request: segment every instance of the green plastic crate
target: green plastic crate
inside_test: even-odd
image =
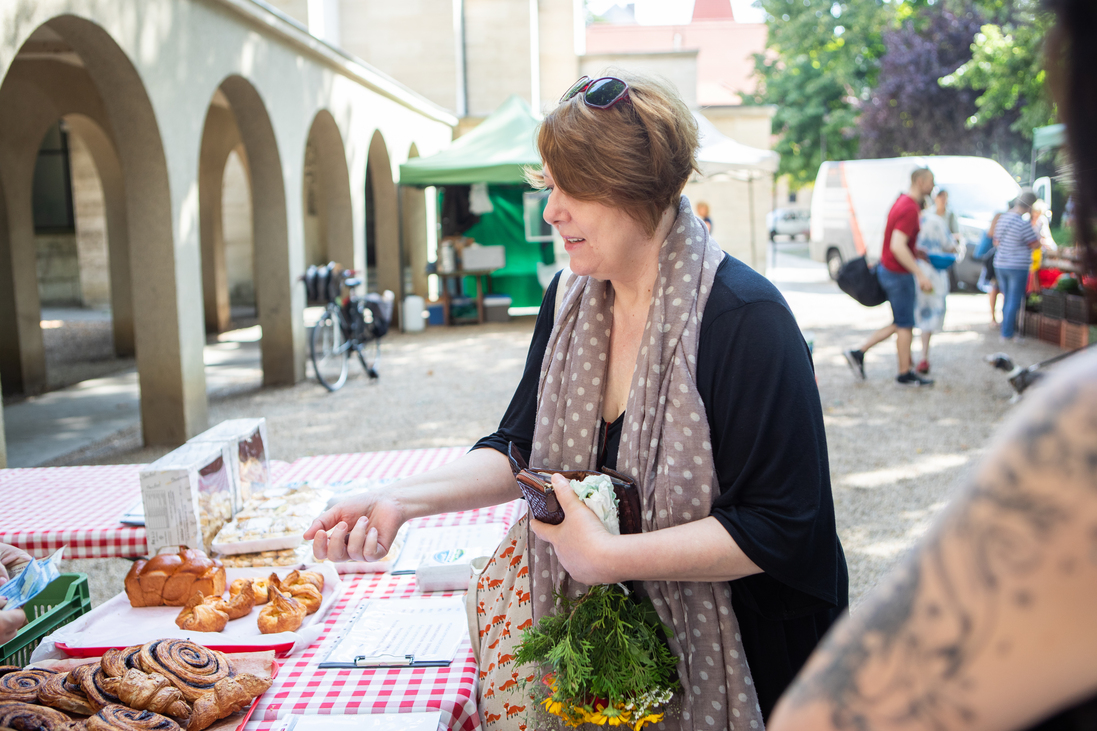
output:
[[[79,573],[62,574],[23,607],[28,623],[17,633],[16,637],[0,647],[0,665],[11,665],[24,666],[30,662],[30,656],[41,640],[62,626],[89,612],[91,608],[88,580],[86,575]]]

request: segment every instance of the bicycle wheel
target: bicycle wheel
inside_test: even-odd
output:
[[[330,308],[325,310],[323,315],[313,328],[310,341],[311,357],[317,379],[327,390],[334,391],[342,387],[346,380],[349,367],[350,345],[344,338],[341,325],[341,318],[337,310]]]
[[[358,345],[356,349],[360,363],[371,380],[379,378],[376,366],[380,358],[380,339],[375,339]]]

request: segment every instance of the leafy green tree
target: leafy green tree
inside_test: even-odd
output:
[[[823,159],[848,159],[855,156],[859,147],[857,118],[876,81],[880,58],[886,51],[882,34],[910,13],[915,4],[884,2],[880,0],[761,0],[769,33],[767,52],[754,55],[759,88],[747,103],[777,105],[772,131],[780,137],[776,149],[781,156],[780,174],[790,174],[794,185],[812,181]]]
[[[953,72],[941,78],[940,83],[944,88],[972,89],[982,93],[975,101],[977,112],[966,120],[969,128],[983,127],[997,119],[1016,113],[1016,119],[1011,125],[1012,130],[1031,140],[1033,128],[1055,123],[1056,112],[1047,92],[1042,43],[1051,22],[1050,15],[1028,8],[1021,8],[1005,24],[985,24],[973,40],[971,59]]]
[[[974,130],[966,121],[977,113],[975,102],[980,93],[969,88],[943,87],[937,81],[971,60],[973,40],[988,18],[971,0],[954,0],[946,5],[924,6],[901,26],[884,34],[887,53],[881,58],[878,80],[859,118],[861,156],[870,158],[906,155],[977,155],[995,158],[1008,168],[1028,159],[1027,144],[1011,127],[1019,112],[1010,112]]]

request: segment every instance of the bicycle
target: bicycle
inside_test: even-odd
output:
[[[314,326],[310,338],[310,355],[317,380],[331,393],[345,385],[348,374],[351,352],[355,353],[371,381],[380,378],[376,368],[380,356],[380,340],[388,331],[392,318],[394,295],[390,290],[383,295],[368,293],[360,298],[353,291],[364,282],[353,270],[342,270],[334,262],[322,267],[311,266],[302,277],[310,300],[326,302],[324,312]],[[341,294],[344,287],[348,294]]]

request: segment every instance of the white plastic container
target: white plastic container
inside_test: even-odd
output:
[[[496,270],[506,266],[505,247],[501,245],[484,245],[474,244],[466,247],[462,250],[462,269],[467,270]]]
[[[419,332],[424,330],[425,326],[423,314],[425,309],[425,302],[423,298],[417,295],[410,295],[405,298],[401,312],[402,326],[403,332]]]

